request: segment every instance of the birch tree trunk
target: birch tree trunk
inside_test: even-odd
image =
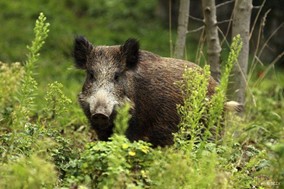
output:
[[[180,0],[179,12],[178,23],[177,39],[176,42],[174,55],[176,58],[183,59],[184,57],[185,46],[186,40],[186,36],[188,29],[189,10],[190,4],[190,0]]]
[[[219,39],[218,35],[218,31],[216,15],[216,11],[215,0],[202,0],[202,6],[204,17],[205,27],[206,33],[207,49],[208,63],[210,64],[210,68],[211,74],[214,79],[219,82],[221,73],[220,72],[220,56],[221,48]]]
[[[234,65],[233,72],[233,76],[231,77],[230,94],[232,98],[232,100],[238,101],[240,103],[244,104],[245,102],[245,96],[247,84],[247,71],[248,67],[249,49],[249,41],[250,27],[251,13],[253,5],[252,4],[252,0],[235,0],[234,14],[233,18],[232,33],[232,37],[237,36],[235,35],[240,34],[243,44],[243,46],[241,50],[238,58],[238,62]]]

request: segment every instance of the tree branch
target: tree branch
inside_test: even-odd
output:
[[[189,14],[189,18],[191,18],[193,20],[204,23],[204,20],[200,18],[194,17],[190,15]]]
[[[234,2],[234,0],[229,0],[231,1],[227,1],[223,3],[219,3],[221,4],[216,5],[216,9],[217,9],[223,6]]]
[[[204,29],[206,27],[202,26],[200,27],[199,28],[188,31],[186,32],[188,33],[192,33],[197,32]]]
[[[230,22],[233,20],[231,19],[227,19],[229,20],[218,21],[217,23],[218,25]]]

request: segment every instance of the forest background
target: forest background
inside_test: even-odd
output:
[[[13,103],[19,101],[17,94],[1,104],[1,115],[0,119],[1,131],[1,168],[6,173],[0,180],[0,186],[8,188],[12,184],[16,186],[30,186],[59,187],[69,187],[76,185],[97,188],[97,183],[101,183],[100,187],[107,185],[103,180],[91,170],[84,169],[85,164],[90,165],[92,161],[90,157],[94,151],[84,151],[91,138],[88,124],[77,102],[77,95],[81,88],[84,78],[84,73],[74,68],[72,54],[73,40],[76,35],[84,35],[95,44],[102,45],[112,45],[121,44],[130,37],[139,39],[141,48],[158,54],[162,56],[172,56],[176,34],[178,10],[178,1],[164,1],[98,0],[94,1],[88,0],[77,1],[73,0],[52,1],[40,0],[24,0],[20,1],[0,1],[0,20],[1,26],[0,33],[2,37],[0,41],[0,61],[12,65],[16,62],[25,62],[28,58],[29,51],[27,47],[34,38],[33,30],[35,21],[42,11],[46,17],[49,24],[49,32],[34,68],[34,77],[37,82],[37,97],[33,99],[33,105],[29,122],[34,123],[36,119],[40,120],[40,124],[16,128],[10,127],[12,114],[15,107]],[[283,1],[267,1],[261,11],[251,42],[251,52],[255,50],[258,43],[265,47],[258,62],[250,65],[248,85],[249,89],[245,117],[240,128],[241,138],[225,146],[235,153],[235,158],[227,154],[222,156],[231,160],[227,162],[216,158],[216,154],[209,150],[208,157],[213,158],[211,164],[203,158],[195,169],[201,170],[198,176],[189,170],[183,171],[198,178],[192,186],[201,186],[199,180],[206,178],[209,184],[200,188],[216,188],[220,182],[224,183],[224,188],[237,186],[241,183],[244,187],[283,187],[283,151],[284,89],[283,58],[276,59],[283,51],[283,26],[284,14],[282,10]],[[162,180],[165,175],[169,177],[172,184],[181,184],[183,180],[179,183],[174,182],[176,174],[174,170],[161,175],[153,176],[158,169],[147,169],[151,166],[155,167],[153,163],[144,159],[147,165],[144,172],[144,167],[136,162],[127,162],[131,164],[139,164],[143,169],[128,181],[118,179],[123,184],[129,187],[134,186],[153,187],[164,186]],[[199,47],[204,38],[199,32],[189,32],[186,43],[186,52],[185,59],[204,65],[207,56],[197,56],[202,51]],[[199,28],[202,23],[197,18],[203,19],[200,1],[191,1],[189,24],[189,31]],[[233,3],[217,10],[217,20],[229,20]],[[55,108],[46,110],[47,104],[43,103],[43,99],[53,99],[51,93],[56,93],[55,97],[59,99],[59,110]],[[40,147],[47,150],[50,157],[45,160],[50,163],[42,170],[40,166],[45,163],[35,157],[41,157]],[[183,163],[175,165],[175,160],[184,156],[179,157],[169,157],[155,165],[173,165],[183,167]],[[258,11],[263,2],[257,0],[252,3],[257,7],[253,10],[252,21],[257,17]],[[47,146],[38,141],[47,136],[53,139],[54,146]],[[81,178],[78,174],[83,172],[90,174],[96,179],[100,178],[96,183],[91,179]],[[0,86],[4,98],[13,86]],[[229,50],[229,46],[223,46],[222,59],[226,60]],[[142,144],[131,149],[138,152],[148,147]],[[228,22],[220,23],[220,28],[226,33],[228,26]],[[33,169],[42,171],[37,177],[27,170]],[[117,180],[110,170],[108,179],[115,179],[109,183],[114,184]],[[217,168],[219,174],[214,174],[217,162],[224,166]],[[48,177],[48,172],[56,168],[57,172]],[[13,172],[14,168],[23,170],[18,174]],[[153,153],[149,159],[161,157]],[[12,72],[8,77],[17,76],[17,72]],[[45,123],[47,130],[35,129],[41,128]],[[13,183],[13,178],[18,178],[19,183]],[[206,168],[212,177],[206,176]],[[109,153],[107,146],[101,148]],[[250,59],[254,59],[255,54],[251,53]],[[54,111],[58,111],[63,117],[58,116]],[[266,22],[261,22],[262,18],[266,18]],[[187,162],[196,162],[193,158]],[[269,64],[277,59],[274,65]],[[62,105],[64,101],[69,106]],[[51,181],[46,182],[46,177]],[[271,36],[276,29],[276,33]],[[127,165],[124,170],[128,170]]]

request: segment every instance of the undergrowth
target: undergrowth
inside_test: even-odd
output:
[[[283,94],[277,93],[280,99],[267,99],[262,91],[254,89],[253,92],[259,106],[247,109],[247,116],[241,117],[224,112],[223,108],[230,70],[237,57],[241,47],[240,38],[237,36],[232,43],[228,61],[222,76],[221,82],[212,98],[206,98],[209,75],[209,66],[204,67],[201,74],[190,68],[186,68],[183,76],[184,80],[178,83],[181,89],[184,100],[183,105],[178,105],[177,110],[181,117],[180,130],[175,135],[175,145],[164,148],[152,148],[149,143],[142,141],[130,142],[123,134],[127,128],[129,105],[120,108],[116,117],[114,133],[109,142],[97,141],[91,141],[90,133],[81,120],[74,121],[74,117],[78,117],[76,111],[72,110],[72,102],[68,96],[62,92],[63,86],[60,82],[50,83],[46,89],[46,96],[39,100],[37,82],[34,78],[36,71],[36,64],[39,60],[39,51],[48,34],[48,25],[44,15],[40,14],[35,27],[35,38],[29,49],[28,60],[23,64],[15,63],[11,64],[1,63],[0,68],[1,83],[0,88],[0,173],[0,188],[114,188],[244,188],[281,188],[283,184],[284,147],[283,142],[283,115],[280,114],[283,107]],[[38,107],[35,100],[41,103]],[[227,119],[223,120],[224,114]]]

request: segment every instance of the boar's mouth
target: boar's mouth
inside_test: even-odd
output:
[[[91,115],[91,122],[93,123],[92,125],[95,129],[102,130],[109,129],[107,128],[113,127],[113,122],[116,115],[116,112],[114,111],[110,114],[112,115],[108,115],[104,113],[98,112]]]

